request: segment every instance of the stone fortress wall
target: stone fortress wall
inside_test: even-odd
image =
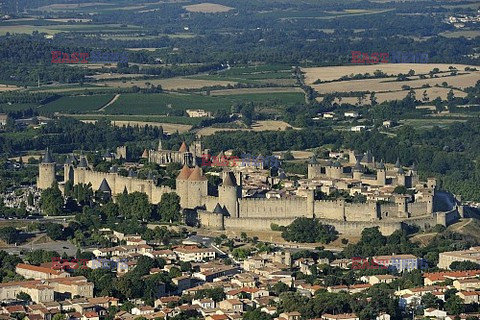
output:
[[[90,183],[92,186],[92,190],[99,190],[103,180],[105,180],[110,188],[112,195],[120,194],[126,190],[128,193],[135,192],[139,192],[146,193],[151,203],[156,203],[160,202],[161,198],[164,193],[173,192],[171,188],[164,186],[156,186],[152,180],[146,180],[130,177],[125,177],[115,173],[96,172],[86,168],[74,168],[74,184],[82,183],[86,184]]]
[[[292,196],[278,199],[254,198],[242,198],[242,175],[231,172],[224,172],[223,183],[219,187],[218,197],[208,195],[208,182],[200,167],[191,168],[185,164],[176,180],[176,190],[163,186],[156,186],[154,181],[122,176],[116,173],[93,172],[82,156],[78,165],[70,162],[64,163],[65,182],[72,180],[74,184],[83,183],[92,185],[92,189],[107,192],[112,196],[125,192],[145,192],[152,203],[158,203],[164,193],[175,192],[180,196],[182,208],[195,212],[198,226],[222,230],[233,228],[240,228],[252,230],[270,230],[271,224],[288,225],[296,218],[301,217],[316,218],[335,227],[341,233],[351,235],[359,235],[365,227],[378,226],[383,234],[390,234],[408,224],[424,227],[437,224],[448,225],[454,222],[461,215],[454,198],[450,196],[437,197],[436,182],[432,179],[423,184],[422,197],[409,204],[405,197],[400,197],[393,203],[382,203],[374,201],[363,203],[348,203],[343,200],[314,200],[314,189],[307,190],[307,197]],[[38,188],[43,189],[48,188],[55,180],[55,163],[51,157],[39,167]],[[434,207],[442,209],[434,211]],[[451,204],[445,205],[449,200]],[[440,201],[444,204],[435,203]]]

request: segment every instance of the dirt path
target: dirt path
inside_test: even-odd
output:
[[[120,94],[116,94],[109,102],[99,109],[98,108],[98,112],[102,112],[105,111],[106,108],[116,102],[116,101],[120,96]]]
[[[473,221],[473,219],[466,219],[452,226],[451,230],[456,231],[460,230],[460,229],[465,227]]]

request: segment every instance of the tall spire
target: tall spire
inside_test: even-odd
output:
[[[50,164],[54,163],[53,157],[52,156],[48,147],[47,146],[45,153],[45,155],[42,161],[42,163],[46,164]]]
[[[226,172],[226,173],[223,180],[223,186],[227,186],[232,187],[236,186],[235,178],[233,176],[232,172]]]

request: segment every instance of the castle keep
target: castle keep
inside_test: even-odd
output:
[[[126,178],[114,171],[107,173],[93,171],[83,155],[77,163],[71,155],[63,166],[65,180],[59,184],[61,188],[67,180],[75,183],[91,184],[94,191],[98,190],[111,196],[124,192],[145,192],[152,203],[158,203],[164,193],[175,192],[179,195],[181,207],[185,210],[188,222],[202,227],[218,229],[241,228],[253,230],[270,230],[271,224],[288,225],[297,217],[317,218],[323,222],[334,226],[340,233],[358,235],[366,227],[378,226],[383,234],[390,234],[408,224],[422,227],[433,226],[437,224],[448,225],[457,219],[462,212],[452,194],[436,191],[436,181],[433,177],[425,182],[419,181],[415,166],[404,169],[398,161],[393,165],[376,162],[370,153],[360,154],[350,152],[348,162],[310,159],[308,166],[308,178],[297,181],[291,192],[280,197],[255,197],[244,194],[244,184],[246,173],[240,170],[232,171],[225,171],[221,173],[222,182],[216,196],[208,194],[208,181],[201,168],[193,163],[198,151],[190,152],[184,143],[179,151],[158,150],[149,152],[149,159],[163,164],[173,162],[184,163],[176,180],[176,189],[158,185],[151,179],[140,179],[131,174]],[[50,187],[56,180],[55,173],[55,163],[48,149],[39,167],[38,188],[43,189]],[[365,197],[365,201],[357,202],[348,201],[341,197],[334,200],[319,200],[318,193],[330,194],[334,190],[341,190],[352,195],[361,195]],[[416,191],[413,195],[393,193],[393,189],[400,186]],[[276,183],[282,183],[282,177],[278,177]]]

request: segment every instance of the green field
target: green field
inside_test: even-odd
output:
[[[273,106],[278,105],[290,105],[304,103],[304,95],[301,93],[263,93],[261,94],[245,94],[222,96],[206,96],[191,94],[122,94],[116,102],[105,109],[105,113],[112,114],[167,114],[172,110],[201,109],[212,111],[223,109],[229,111],[232,105],[236,103],[247,102],[254,102],[265,103]]]
[[[21,111],[24,110],[33,109],[37,108],[38,105],[37,104],[29,103],[20,103],[16,104],[10,104],[12,105],[6,104],[0,104],[0,113],[3,112]]]
[[[44,105],[40,107],[40,111],[49,112],[81,113],[88,112],[96,111],[106,104],[112,99],[114,95],[108,95],[103,95],[79,96],[65,96]]]
[[[0,35],[4,35],[7,33],[23,33],[30,34],[34,31],[37,31],[41,33],[54,34],[65,32],[99,32],[99,30],[106,32],[118,32],[139,31],[143,29],[140,27],[131,25],[124,27],[118,24],[104,24],[106,25],[77,23],[73,24],[60,24],[53,22],[48,24],[44,22],[40,23],[43,25],[38,25],[33,21],[24,21],[24,23],[16,25],[14,24],[0,24]]]
[[[244,83],[259,83],[269,79],[293,79],[291,67],[283,65],[259,65],[257,66],[233,67],[227,70],[218,72],[213,74],[205,75],[192,76],[188,78],[194,79],[209,80],[232,81]]]
[[[105,115],[101,114],[95,115],[68,115],[74,118],[80,120],[97,120],[104,119],[112,121],[137,121],[144,122],[167,123],[178,124],[193,125],[197,125],[204,119],[200,118],[181,117],[169,116],[160,116],[151,115],[147,116],[131,115]]]

